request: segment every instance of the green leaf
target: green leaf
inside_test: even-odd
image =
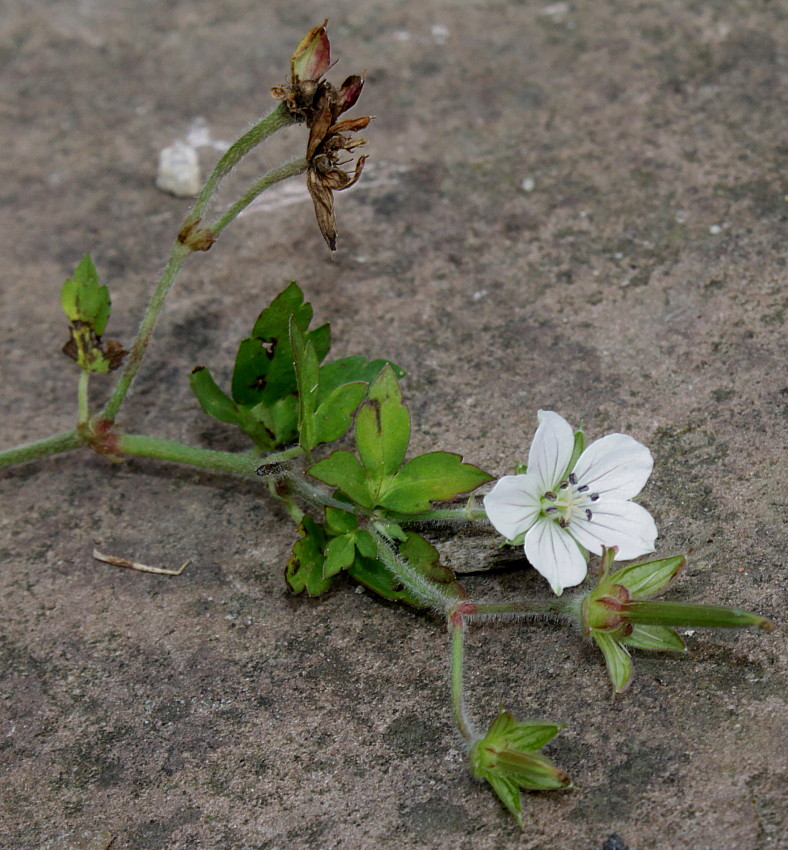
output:
[[[361,529],[356,534],[356,546],[359,552],[363,557],[375,559],[377,552],[377,545],[373,537],[368,531]]]
[[[431,452],[414,458],[407,462],[384,489],[379,499],[379,504],[389,509],[405,513],[429,510],[431,501],[452,499],[458,494],[470,491],[492,479],[491,475],[470,464],[463,463],[461,455],[445,452]]]
[[[686,651],[686,646],[683,640],[673,629],[655,625],[635,625],[631,634],[620,639],[622,643],[638,649],[654,651]]]
[[[352,532],[331,539],[328,543],[325,550],[325,562],[323,566],[323,577],[329,578],[335,575],[344,569],[348,568],[354,561],[355,557],[355,536]]]
[[[255,404],[263,402],[269,405],[295,392],[297,388],[292,347],[290,342],[289,329],[291,321],[304,335],[305,342],[311,341],[319,361],[325,356],[330,347],[330,329],[326,324],[307,334],[307,329],[312,317],[311,305],[303,302],[303,293],[296,283],[292,283],[266,307],[255,322],[251,337],[242,341],[239,347],[232,379],[232,397],[238,404]]]
[[[190,386],[197,398],[203,411],[210,416],[220,421],[236,425],[240,424],[240,417],[237,405],[219,388],[208,369],[204,367],[198,367],[190,374]]]
[[[348,430],[352,423],[351,416],[363,399],[367,389],[367,385],[361,381],[340,386],[333,390],[318,407],[314,415],[314,427],[315,445],[322,443],[328,443],[340,439]]]
[[[323,575],[325,536],[322,527],[307,516],[303,520],[298,529],[302,537],[294,545],[292,555],[288,561],[285,570],[285,577],[288,584],[295,593],[300,593],[306,590],[309,596],[316,596],[325,592],[331,586],[331,580]]]
[[[99,278],[91,257],[88,252],[76,268],[73,277],[64,282],[61,292],[61,305],[68,319],[73,322],[77,321],[88,325],[97,336],[102,336],[110,314],[111,304],[108,287],[100,285]]]
[[[592,629],[591,634],[604,655],[609,677],[613,685],[615,693],[621,693],[629,687],[633,673],[633,667],[631,659],[626,649],[619,643],[618,639],[605,632]]]
[[[317,444],[315,429],[314,414],[317,403],[319,375],[319,365],[313,344],[306,340],[291,316],[289,331],[290,344],[292,349],[298,396],[298,424],[300,445],[307,451],[311,451]]]
[[[259,315],[253,327],[251,337],[267,340],[283,337],[287,339],[291,315],[301,331],[305,331],[311,321],[313,314],[311,304],[304,302],[303,291],[295,282],[291,282]]]
[[[402,378],[407,374],[405,370],[390,361],[379,359],[369,361],[363,356],[355,355],[339,359],[322,365],[320,369],[320,390],[319,401],[321,402],[340,385],[362,381],[368,384],[374,381],[384,366],[389,365],[397,378]]]
[[[375,505],[370,493],[365,471],[358,459],[349,452],[342,450],[337,450],[326,458],[314,464],[307,469],[308,473],[318,480],[326,484],[337,487],[354,502],[362,507],[371,508]]]
[[[354,562],[347,570],[348,574],[359,583],[371,591],[388,600],[403,603],[418,609],[426,607],[403,586],[380,561],[373,557],[366,557],[358,550]]]
[[[352,513],[334,508],[328,506],[325,510],[326,520],[326,527],[329,533],[342,534],[358,529],[358,518]]]
[[[361,460],[369,475],[373,496],[377,496],[384,479],[393,475],[403,462],[410,437],[410,418],[407,408],[402,404],[400,390],[392,368],[386,365],[369,388],[367,399],[356,416],[356,440]]]
[[[633,599],[641,599],[651,596],[667,588],[679,574],[685,565],[686,560],[685,556],[677,556],[669,558],[656,560],[643,563],[629,565],[618,570],[610,576],[609,581],[626,587]]]
[[[428,541],[416,532],[405,531],[406,538],[399,548],[400,554],[407,560],[410,565],[432,581],[443,586],[445,590],[449,590],[458,596],[462,596],[462,587],[457,581],[453,571],[440,563],[440,555],[437,549]]]

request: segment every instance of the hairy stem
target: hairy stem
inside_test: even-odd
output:
[[[212,224],[207,228],[215,237],[264,191],[275,183],[302,173],[307,169],[308,165],[306,159],[302,157],[290,161],[268,171],[260,179],[254,183],[246,193]]]
[[[377,555],[386,568],[422,602],[442,613],[447,612],[456,602],[456,598],[445,592],[437,585],[412,567],[406,559],[394,552],[387,538],[384,527],[380,522],[374,521],[367,526],[377,545]]]
[[[449,628],[452,640],[451,657],[451,691],[453,715],[455,723],[464,740],[470,745],[480,736],[472,727],[465,708],[463,675],[464,655],[464,642],[465,620],[461,615],[453,614],[449,617]]]
[[[86,426],[89,419],[89,397],[88,392],[89,386],[90,372],[83,368],[80,372],[78,387],[78,426]]]
[[[75,429],[70,431],[57,434],[44,439],[17,446],[0,452],[0,468],[7,467],[45,456],[72,450],[78,448],[84,444],[83,440]]]
[[[159,314],[166,298],[187,256],[191,253],[191,249],[177,241],[173,247],[171,255],[161,279],[151,298],[133,343],[126,363],[116,386],[101,415],[102,419],[113,421],[138,371],[148,347]]]
[[[393,512],[388,513],[392,520],[402,524],[417,523],[428,523],[434,521],[444,522],[449,521],[463,522],[476,521],[488,521],[486,511],[479,508],[450,508],[448,509],[436,509],[418,513],[404,514]]]
[[[172,440],[141,435],[120,434],[117,439],[116,448],[118,454],[149,457],[221,471],[240,474],[254,475],[260,464],[260,458],[252,453],[236,453],[211,450],[189,446]]]
[[[238,163],[242,158],[265,139],[279,130],[296,122],[282,102],[275,107],[246,133],[233,143],[220,159],[206,181],[187,219],[193,221],[201,218],[211,198],[222,180]]]

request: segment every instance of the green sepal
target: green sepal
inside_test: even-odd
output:
[[[583,430],[578,430],[574,432],[574,439],[573,450],[568,464],[562,478],[566,478],[568,475],[574,468],[580,456],[585,448],[585,436]]]
[[[470,464],[463,463],[461,455],[445,452],[431,452],[413,458],[403,466],[383,489],[378,504],[389,509],[404,513],[413,513],[429,510],[431,501],[452,499],[459,494],[469,492],[494,477]]]
[[[633,673],[633,667],[631,659],[627,651],[617,638],[604,631],[592,630],[592,636],[602,652],[604,657],[609,677],[613,685],[615,693],[622,693],[630,686]]]
[[[349,533],[332,538],[325,547],[325,560],[323,566],[323,577],[327,579],[349,567],[355,559],[355,533]]]
[[[103,334],[110,314],[111,302],[108,287],[99,284],[99,278],[91,257],[88,252],[77,266],[72,277],[64,282],[61,292],[61,305],[69,321],[85,323],[98,337]]]
[[[341,438],[349,429],[352,423],[351,416],[363,399],[367,389],[367,384],[363,382],[355,382],[339,386],[334,389],[317,408],[314,413],[314,433],[315,445],[332,442]]]
[[[620,639],[622,643],[637,649],[653,651],[676,651],[681,652],[686,651],[686,646],[682,638],[672,629],[666,627],[654,625],[636,625],[630,634]]]
[[[325,592],[331,585],[331,579],[323,576],[324,554],[326,539],[325,534],[321,526],[306,515],[297,528],[302,536],[294,545],[292,554],[285,568],[285,577],[288,584],[295,594],[306,590],[309,596],[316,596]]]
[[[643,624],[650,624],[666,626],[682,626],[712,628],[743,628],[755,626],[769,630],[773,629],[773,624],[765,618],[747,611],[721,606],[663,601],[635,601],[628,603],[626,610],[626,617],[629,622]]]
[[[336,450],[326,458],[319,461],[308,468],[307,472],[318,480],[328,485],[337,487],[354,502],[362,507],[371,509],[375,504],[369,490],[366,473],[359,460],[350,452],[343,450]]]
[[[666,589],[676,578],[685,566],[686,556],[675,556],[668,558],[630,565],[617,570],[610,576],[609,580],[616,584],[626,587],[633,599],[643,599]]]
[[[512,779],[492,775],[483,777],[489,783],[496,795],[510,813],[515,819],[520,827],[523,828],[521,792],[516,782]]]
[[[358,355],[352,355],[320,365],[320,381],[319,402],[322,403],[334,390],[343,385],[353,383],[362,382],[367,384],[372,383],[386,365],[390,366],[396,377],[400,379],[408,374],[405,370],[390,361],[383,359],[376,359],[369,362],[365,357]]]
[[[377,498],[382,482],[398,470],[404,459],[410,437],[410,418],[408,410],[402,403],[401,394],[396,377],[391,367],[386,365],[369,387],[366,401],[362,405],[356,417],[356,441],[360,457],[369,477],[373,496]]]

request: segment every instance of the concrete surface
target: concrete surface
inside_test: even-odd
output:
[[[335,262],[328,255],[301,182],[277,189],[232,227],[208,255],[192,258],[170,300],[148,361],[120,418],[132,429],[218,448],[243,448],[243,440],[199,412],[186,378],[198,362],[227,377],[237,341],[269,297],[294,278],[335,332],[335,352],[392,357],[412,373],[404,385],[416,425],[412,450],[452,449],[499,475],[525,456],[539,406],[556,410],[595,437],[624,430],[652,447],[657,468],[643,495],[660,528],[659,552],[695,551],[673,598],[732,604],[780,620],[785,597],[783,426],[786,184],[784,7],[766,0],[556,3],[446,0],[305,3],[4,0],[0,21],[1,369],[0,446],[42,437],[74,423],[76,373],[58,351],[67,336],[57,300],[61,283],[88,249],[115,296],[108,334],[129,341],[187,204],[155,189],[157,153],[177,140],[199,140],[203,169],[270,104],[269,86],[285,81],[289,54],[304,31],[329,15],[336,79],[366,69],[368,83],[354,114],[372,113],[368,166],[357,188],[336,197],[340,244]],[[442,623],[341,587],[318,601],[288,596],[280,573],[294,538],[288,519],[255,483],[137,459],[118,465],[78,452],[0,473],[1,586],[0,845],[5,848],[267,848],[450,848],[766,850],[784,845],[784,634],[696,632],[685,658],[638,657],[632,690],[611,706],[600,657],[567,629],[500,626],[471,632],[468,700],[477,723],[487,722],[502,700],[515,714],[568,724],[547,750],[576,780],[572,793],[530,795],[522,834],[486,788],[473,784],[463,763],[448,704],[447,642]],[[547,590],[533,571],[510,568],[468,580],[469,589],[497,595]],[[96,540],[108,552],[162,566],[194,561],[178,579],[139,574],[92,561]],[[295,127],[258,154],[237,181],[301,151],[306,134]],[[446,557],[464,570],[494,555],[495,539],[459,539]],[[109,384],[95,380],[97,404]]]

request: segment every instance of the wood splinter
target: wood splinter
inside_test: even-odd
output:
[[[94,549],[92,554],[95,559],[102,562],[139,571],[163,575],[176,576],[180,575],[191,562],[189,558],[176,570],[154,567],[120,557],[101,553],[98,549]]]

